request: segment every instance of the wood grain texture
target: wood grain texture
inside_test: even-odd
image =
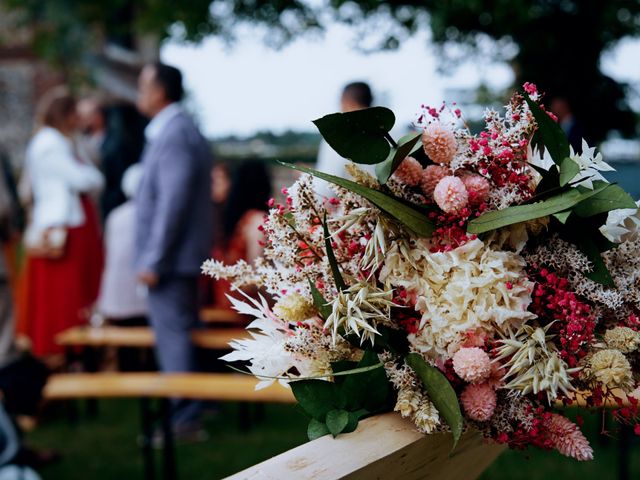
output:
[[[215,308],[204,308],[200,310],[200,318],[202,322],[207,323],[237,324],[246,322],[246,318],[236,312],[227,309]]]
[[[283,387],[277,383],[270,387],[255,391],[257,380],[250,376],[235,374],[191,373],[168,374],[146,373],[83,373],[55,374],[50,377],[44,390],[44,398],[51,400],[56,400],[76,398],[130,398],[151,397],[155,398],[174,397],[209,400],[287,403],[294,403],[295,399],[290,389]]]
[[[352,480],[398,479],[407,480],[471,480],[477,478],[498,456],[506,447],[489,443],[476,431],[470,431],[464,434],[453,454],[449,456],[452,441],[451,434],[423,435],[417,432],[413,424],[396,413],[388,413],[363,420],[355,432],[334,438],[327,436],[305,444],[227,478],[227,480],[271,480],[290,479],[323,480],[345,479]]]
[[[124,327],[110,326],[100,327],[81,326],[71,328],[62,332],[54,338],[57,343],[64,346],[117,347],[149,348],[155,346],[155,338],[153,330],[149,327]],[[245,329],[237,328],[211,328],[209,329],[196,330],[192,332],[192,340],[199,348],[226,350],[230,349],[229,342],[234,339],[245,338],[249,335]]]

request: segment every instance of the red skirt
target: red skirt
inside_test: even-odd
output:
[[[78,227],[69,228],[63,257],[55,259],[29,257],[27,261],[26,282],[27,298],[25,326],[33,345],[33,353],[38,357],[62,352],[62,348],[55,343],[54,339],[57,334],[66,329],[86,322],[91,308],[98,296],[103,265],[103,249],[98,218],[93,203],[88,197],[82,196],[81,200],[85,216],[85,223]]]

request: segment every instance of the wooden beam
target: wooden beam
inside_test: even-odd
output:
[[[295,448],[227,478],[227,480],[276,480],[292,478],[311,480],[334,480],[338,479],[363,480],[396,478],[406,480],[471,480],[476,478],[505,450],[504,446],[487,442],[478,431],[469,431],[464,434],[454,452],[449,456],[452,443],[451,435],[447,433],[424,435],[417,432],[413,424],[396,413],[388,413],[363,420],[355,432],[334,438],[326,436]]]
[[[50,377],[43,392],[44,398],[51,400],[57,400],[79,398],[172,398],[176,397],[207,400],[288,403],[295,403],[291,390],[276,383],[272,386],[261,390],[254,390],[257,380],[250,376],[234,374],[188,373],[164,374],[152,372],[146,373],[97,373],[85,374],[81,373],[55,374]]]

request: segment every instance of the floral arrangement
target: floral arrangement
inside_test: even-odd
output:
[[[592,448],[577,426],[562,413],[576,401],[593,408],[613,406],[614,417],[640,431],[638,411],[640,368],[640,248],[638,205],[618,185],[608,183],[600,172],[612,169],[585,142],[580,153],[573,151],[552,113],[545,110],[535,85],[525,83],[523,92],[515,94],[502,115],[492,109],[485,113],[486,128],[477,135],[471,134],[456,106],[424,107],[415,124],[417,130],[396,142],[389,133],[396,119],[390,110],[380,107],[349,113],[328,115],[314,122],[326,140],[340,155],[351,160],[350,180],[291,165],[303,173],[290,188],[282,190],[287,202],[273,206],[262,225],[266,239],[264,257],[253,265],[241,261],[231,267],[212,260],[202,265],[205,274],[230,280],[235,287],[233,307],[255,319],[248,327],[251,337],[232,342],[233,352],[222,358],[231,362],[240,361],[259,379],[258,389],[277,381],[289,385],[309,419],[309,438],[353,431],[362,417],[393,409],[413,421],[420,432],[452,431],[455,444],[466,427],[473,427],[491,439],[514,448],[537,447],[555,450],[581,461],[593,458]],[[336,196],[326,199],[314,193],[314,177],[333,183]],[[241,289],[255,284],[270,298],[249,296]],[[356,164],[376,164],[376,177],[364,172]]]

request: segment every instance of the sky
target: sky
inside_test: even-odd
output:
[[[364,54],[353,48],[355,33],[344,25],[332,25],[321,38],[302,38],[277,51],[263,45],[261,37],[248,29],[241,31],[237,42],[230,48],[219,39],[211,37],[197,45],[168,41],[161,49],[161,60],[182,69],[189,95],[188,108],[195,113],[205,134],[213,138],[232,134],[243,136],[262,130],[281,132],[288,129],[299,131],[314,131],[312,120],[339,109],[338,101],[341,88],[347,83],[358,80],[369,82],[373,89],[377,104],[390,107],[396,114],[398,122],[408,123],[414,120],[421,104],[438,105],[443,101],[455,101],[455,90],[475,87],[482,82],[494,88],[504,88],[513,82],[513,74],[507,65],[479,59],[468,62],[451,72],[438,73],[439,58],[427,35],[418,35],[404,42],[398,51]],[[603,56],[602,69],[616,79],[640,83],[640,39],[622,41],[615,50]]]

